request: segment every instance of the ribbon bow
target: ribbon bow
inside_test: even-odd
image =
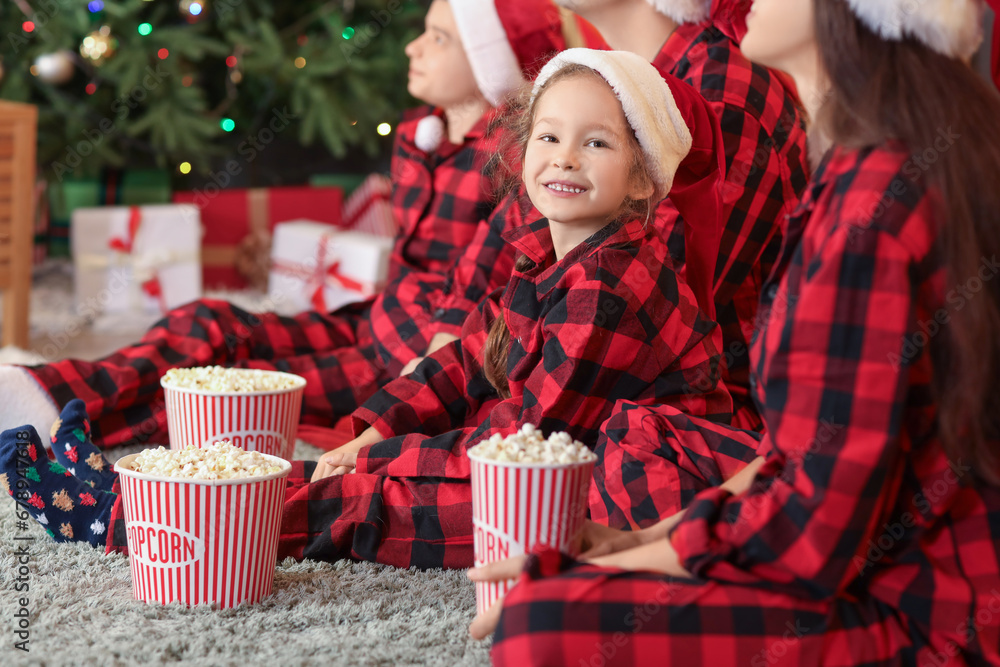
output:
[[[320,237],[314,266],[310,268],[301,264],[288,263],[277,260],[272,261],[272,267],[276,272],[305,280],[306,296],[315,310],[326,313],[327,309],[324,291],[328,284],[338,284],[346,289],[361,293],[366,292],[366,285],[347,276],[343,275],[340,271],[340,262],[338,258],[327,265],[327,247],[332,235],[326,234]]]
[[[127,230],[125,237],[112,237],[108,243],[109,249],[116,252],[132,255],[134,249],[135,239],[140,229],[142,221],[142,215],[139,206],[131,206]],[[167,310],[166,303],[163,295],[162,288],[156,269],[150,269],[148,278],[144,279],[140,276],[142,290],[149,296],[158,300],[161,312],[165,314]]]

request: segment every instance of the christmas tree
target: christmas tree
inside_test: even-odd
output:
[[[374,154],[401,109],[414,104],[405,91],[406,59],[401,49],[418,31],[426,8],[413,0],[357,0],[276,2],[272,0],[6,0],[0,4],[0,97],[39,106],[39,164],[44,173],[61,181],[63,174],[88,175],[107,167],[154,165],[186,172],[206,170],[212,159],[235,154],[246,160],[278,135],[293,136],[304,146],[320,142],[333,154],[342,157],[351,145]]]

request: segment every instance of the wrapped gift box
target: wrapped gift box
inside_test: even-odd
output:
[[[199,208],[205,231],[202,243],[203,282],[207,289],[240,289],[252,284],[262,289],[266,287],[270,253],[270,235],[277,223],[300,219],[306,219],[329,226],[340,226],[343,200],[341,189],[333,187],[311,187],[306,186],[259,189],[242,189],[184,192],[174,193],[174,203],[191,203]]]
[[[199,258],[201,227],[198,208],[187,205],[156,205],[137,207],[107,207],[78,209],[72,214],[71,243],[73,252],[77,310],[82,314],[131,311],[162,312],[200,298],[202,292],[201,269]]]
[[[71,176],[48,183],[47,196],[49,205],[48,252],[52,257],[64,257],[70,255],[70,222],[75,209],[119,205],[130,206],[139,205],[168,204],[171,200],[170,174],[165,170],[155,169],[130,169],[125,171],[115,170],[106,170],[98,177]]]
[[[391,203],[392,185],[390,178],[380,174],[372,174],[351,193],[344,205],[343,212],[344,228],[378,236],[394,237],[397,230]]]
[[[388,267],[392,244],[392,239],[351,231],[338,231],[325,224],[305,220],[282,223],[275,228],[272,250],[268,294],[279,312],[290,314],[312,309],[324,312],[332,311],[344,305],[370,298],[380,291],[388,274]]]

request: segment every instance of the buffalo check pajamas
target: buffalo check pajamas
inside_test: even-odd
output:
[[[774,72],[748,61],[731,39],[709,24],[683,24],[674,31],[652,63],[660,72],[688,83],[704,97],[720,119],[726,163],[725,180],[722,187],[724,225],[715,270],[715,319],[719,322],[723,337],[723,380],[734,400],[734,426],[760,431],[761,422],[751,399],[749,381],[749,349],[761,287],[771,272],[779,252],[785,220],[797,202],[808,181],[806,134],[796,98]],[[686,255],[683,219],[678,221],[675,209],[673,220],[661,219],[673,257],[683,264]]]
[[[307,386],[303,404],[303,422],[329,426],[352,411],[403,369],[378,341],[420,340],[411,344],[423,350],[420,322],[372,321],[372,301],[350,305],[331,313],[309,311],[293,317],[249,313],[223,301],[200,300],[173,310],[138,342],[98,361],[63,360],[28,369],[59,406],[74,398],[84,399],[93,422],[94,441],[103,448],[165,439],[166,419],[159,379],[168,368],[213,365],[287,371],[306,377]],[[484,171],[492,150],[485,132],[493,111],[471,130],[462,146],[445,143],[432,154],[419,150],[413,141],[418,121],[435,112],[426,107],[411,112],[399,126],[392,163],[394,212],[400,227],[392,253],[389,287],[375,301],[399,299],[396,289],[410,272],[443,280],[495,206],[491,184]],[[420,295],[405,295],[416,301]]]
[[[944,341],[926,336],[920,325],[957,306],[946,299],[951,283],[939,252],[937,197],[928,193],[902,147],[893,143],[861,150],[834,150],[826,157],[802,203],[790,219],[786,243],[761,304],[761,326],[754,342],[754,395],[768,430],[756,448],[736,431],[730,453],[744,445],[766,457],[749,491],[735,496],[715,487],[696,493],[669,538],[691,580],[580,565],[551,552],[537,554],[507,598],[492,650],[496,664],[627,664],[673,660],[710,664],[939,665],[1000,663],[1000,490],[981,481],[966,461],[949,461],[942,448],[931,387],[934,349]],[[645,469],[646,476],[670,475],[668,457],[687,447],[671,437],[686,426],[676,420],[662,430],[665,465]]]
[[[586,443],[593,443],[617,399],[676,404],[697,415],[728,419],[732,401],[718,383],[718,327],[702,316],[688,287],[676,277],[664,240],[639,222],[612,223],[556,262],[546,219],[508,231],[507,240],[534,262],[533,268],[515,272],[504,293],[483,301],[466,322],[462,337],[427,357],[412,374],[391,381],[354,413],[355,433],[372,426],[386,439],[359,452],[355,472],[307,484],[312,464],[296,463],[289,483],[279,552],[283,556],[332,560],[349,556],[401,567],[466,567],[473,563],[470,468],[466,448],[495,433],[507,436],[529,421],[545,431],[564,430]],[[507,368],[511,397],[502,400],[482,373],[483,346],[497,313],[502,313],[512,334]],[[108,549],[122,549],[121,539],[113,539]]]

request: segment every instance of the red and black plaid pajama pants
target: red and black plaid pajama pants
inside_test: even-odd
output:
[[[942,637],[928,637],[894,609],[868,596],[860,600],[810,600],[748,586],[672,578],[653,573],[624,571],[577,563],[550,549],[531,556],[518,584],[505,596],[503,613],[493,640],[493,665],[563,665],[599,667],[607,665],[696,665],[756,667],[779,665],[918,665],[937,666],[949,664],[956,652]]]
[[[356,473],[329,477],[312,484],[310,480],[317,463],[312,461],[293,461],[286,488],[277,558],[311,559],[331,562],[346,558],[376,562],[401,568],[465,568],[473,566],[473,539],[471,485],[469,480],[433,478],[395,478],[374,474]],[[123,508],[121,501],[115,503],[109,523],[108,552],[128,553]]]
[[[166,418],[160,378],[169,368],[213,365],[286,371],[303,376],[307,381],[302,411],[304,422],[329,426],[355,409],[392,377],[375,347],[369,324],[370,304],[355,304],[330,313],[306,312],[293,317],[250,313],[224,301],[199,300],[174,310],[156,324],[136,343],[97,361],[62,360],[28,369],[60,407],[75,397],[84,400],[92,422],[94,442],[102,448],[166,440]]]
[[[645,528],[675,514],[689,504],[697,493],[707,488],[719,486],[758,456],[760,433],[740,430],[687,414],[669,405],[644,406],[627,401],[617,403],[609,419],[602,425],[595,449],[598,459],[590,492],[590,510],[593,521],[621,529]]]

